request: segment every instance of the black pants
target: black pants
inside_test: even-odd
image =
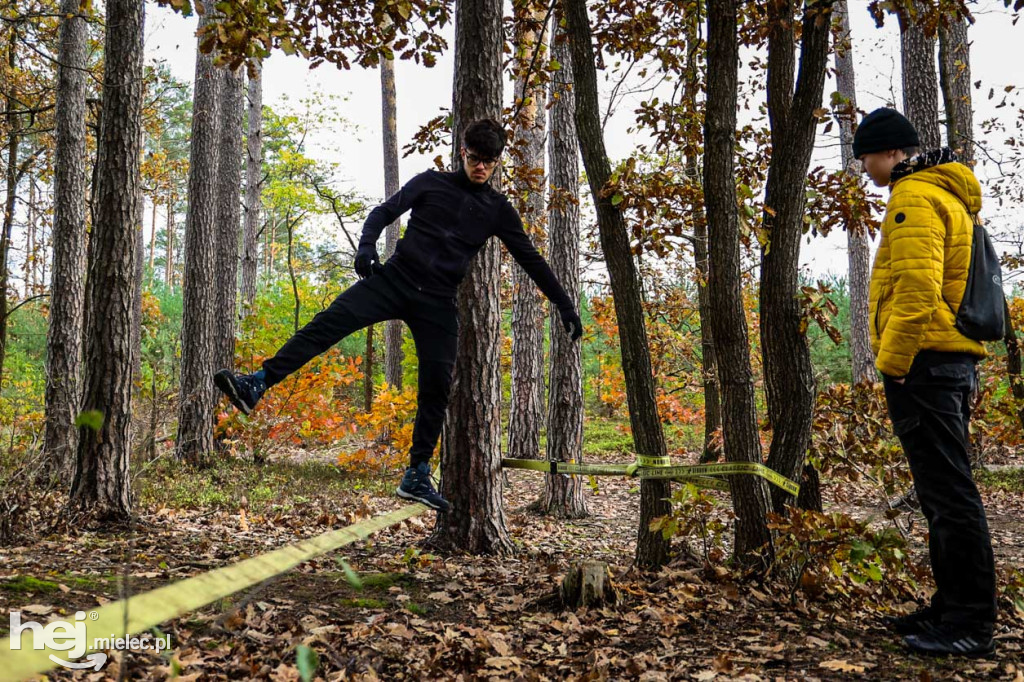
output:
[[[317,315],[284,344],[277,354],[263,363],[268,387],[278,383],[312,359],[355,331],[385,320],[400,319],[407,324],[414,339],[418,360],[418,398],[410,458],[412,466],[430,459],[439,439],[449,398],[452,375],[457,351],[458,317],[455,299],[435,296],[422,292],[387,263],[381,273],[358,282],[335,299],[328,308]]]
[[[928,525],[930,561],[937,589],[931,603],[941,611],[943,620],[970,626],[992,627],[996,616],[996,593],[993,551],[982,501],[972,477],[968,455],[969,445],[970,395],[977,385],[975,358],[967,354],[922,351],[915,358],[903,385],[885,377],[884,384],[889,413],[909,464],[917,494]]]

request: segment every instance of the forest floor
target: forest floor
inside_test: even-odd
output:
[[[166,654],[116,654],[100,672],[54,671],[49,679],[300,680],[296,647],[305,644],[318,653],[317,678],[328,680],[716,680],[939,680],[1024,680],[1024,604],[1009,583],[1014,568],[1024,567],[1024,461],[1009,461],[980,476],[1003,590],[996,655],[988,660],[930,659],[912,655],[880,623],[881,616],[911,609],[913,603],[879,600],[880,590],[860,589],[843,581],[796,590],[782,577],[755,584],[724,568],[681,558],[657,573],[632,569],[639,502],[635,481],[602,477],[598,491],[586,490],[590,517],[568,522],[538,516],[527,510],[542,490],[543,476],[525,471],[508,471],[505,496],[506,524],[518,552],[510,557],[436,556],[422,546],[435,520],[431,511],[334,553],[306,563],[282,576],[160,626],[173,642]],[[7,632],[7,610],[22,609],[44,622],[117,599],[126,580],[133,595],[403,506],[392,494],[398,475],[350,477],[333,466],[328,455],[300,453],[260,466],[234,459],[204,471],[192,471],[164,462],[151,467],[139,482],[136,525],[133,534],[37,532],[27,544],[0,549],[0,629]],[[569,566],[583,558],[607,561],[623,599],[617,607],[563,612],[547,599]],[[886,522],[877,496],[866,485],[824,481],[825,509]],[[925,567],[923,518],[910,530],[910,561]],[[362,577],[361,591],[351,585],[342,559]],[[716,492],[716,514],[727,514],[728,499]]]

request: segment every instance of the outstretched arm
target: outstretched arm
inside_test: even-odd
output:
[[[526,272],[542,292],[557,308],[567,331],[575,341],[582,335],[582,324],[575,306],[543,257],[538,251],[524,230],[520,217],[511,204],[507,203],[496,234],[516,261]]]
[[[412,207],[422,191],[425,183],[427,173],[421,173],[413,178],[396,193],[371,211],[364,223],[355,260],[355,268],[360,277],[367,277],[373,274],[375,267],[379,268],[379,256],[376,249],[377,240],[384,229]]]

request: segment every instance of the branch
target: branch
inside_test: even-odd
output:
[[[307,179],[313,187],[319,197],[329,203],[332,211],[338,220],[341,227],[354,252],[358,250],[357,246],[348,231],[345,222],[345,217],[351,217],[352,214],[347,215],[343,215],[338,206],[338,197],[328,190],[321,187],[320,183],[316,179],[311,176],[307,176]]]
[[[7,311],[6,317],[10,318],[9,317],[16,311],[21,307],[35,300],[44,298],[48,298],[51,294],[45,293],[43,294],[38,294],[25,299]]]

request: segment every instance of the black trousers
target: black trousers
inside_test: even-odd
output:
[[[969,460],[970,395],[977,388],[976,359],[968,354],[921,351],[915,358],[903,385],[885,377],[884,384],[889,414],[910,466],[916,492],[928,524],[930,561],[937,588],[931,603],[941,611],[943,620],[971,627],[991,627],[996,617],[996,589],[993,551],[982,501],[972,476]]]
[[[452,375],[457,353],[458,317],[455,299],[435,296],[421,291],[387,263],[381,272],[358,282],[335,299],[327,309],[318,314],[283,345],[276,355],[263,363],[268,387],[274,385],[347,336],[372,324],[392,319],[400,319],[407,324],[414,339],[418,360],[418,400],[410,457],[412,465],[429,460],[438,442],[450,394]]]

